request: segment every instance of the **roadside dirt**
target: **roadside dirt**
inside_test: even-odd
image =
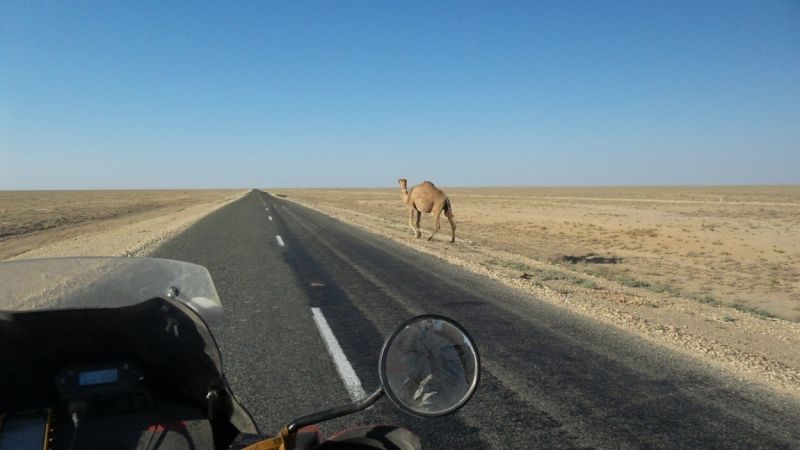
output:
[[[797,276],[800,266],[800,186],[781,187],[657,188],[444,189],[452,201],[458,227],[455,244],[449,244],[449,225],[442,215],[442,228],[432,241],[413,238],[399,189],[271,190],[272,194],[296,202],[489,277],[541,299],[638,334],[652,341],[705,360],[709,365],[733,371],[743,380],[756,381],[800,396],[800,301]],[[423,238],[429,236],[434,224],[429,214],[422,219]]]
[[[174,235],[182,231],[207,214],[241,197],[246,192],[229,190],[207,191],[0,191],[0,260],[72,256],[143,256]]]

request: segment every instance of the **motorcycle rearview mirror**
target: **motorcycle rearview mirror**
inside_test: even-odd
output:
[[[300,428],[366,409],[386,394],[399,407],[407,412],[420,417],[437,417],[453,413],[467,403],[477,388],[480,376],[480,360],[477,348],[471,336],[455,321],[440,315],[421,315],[405,320],[396,327],[384,342],[379,359],[379,371],[381,387],[369,396],[349,404],[295,419],[285,428],[288,434],[296,433]]]
[[[427,417],[436,417],[453,413],[467,403],[477,388],[480,376],[480,360],[477,347],[469,334],[455,321],[439,315],[420,315],[402,322],[387,338],[380,354],[379,371],[382,387],[387,396],[401,409],[416,416]]]

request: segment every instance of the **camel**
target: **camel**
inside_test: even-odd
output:
[[[427,239],[429,242],[440,229],[440,214],[443,210],[452,228],[451,243],[455,242],[455,235],[456,225],[453,219],[454,216],[450,202],[447,196],[432,183],[428,181],[426,181],[407,190],[407,179],[399,179],[398,182],[401,188],[401,198],[403,202],[409,208],[409,224],[414,232],[416,239],[421,237],[419,226],[422,213],[431,213],[434,218],[435,227],[433,232]],[[415,212],[417,213],[415,227],[414,220]]]

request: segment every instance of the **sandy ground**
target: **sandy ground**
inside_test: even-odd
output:
[[[241,197],[247,191],[216,190],[218,191],[189,190],[185,191],[0,191],[0,260],[71,256],[144,256],[163,242],[214,210]]]
[[[542,299],[639,334],[652,341],[701,358],[719,367],[734,371],[748,379],[800,394],[800,212],[800,186],[762,186],[754,187],[550,188],[446,188],[457,222],[456,244],[449,244],[450,226],[442,214],[442,228],[432,241],[413,239],[406,208],[397,189],[273,189],[268,191],[444,259],[478,273],[493,277]],[[422,216],[423,239],[429,236],[434,224],[430,215]]]

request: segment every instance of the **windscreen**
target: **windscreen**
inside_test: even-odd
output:
[[[0,312],[23,312],[65,309],[110,308],[129,306],[141,303],[155,297],[172,296],[196,311],[210,328],[220,328],[224,322],[221,304],[209,272],[203,266],[177,261],[153,258],[55,258],[51,259],[24,260],[0,262]]]

